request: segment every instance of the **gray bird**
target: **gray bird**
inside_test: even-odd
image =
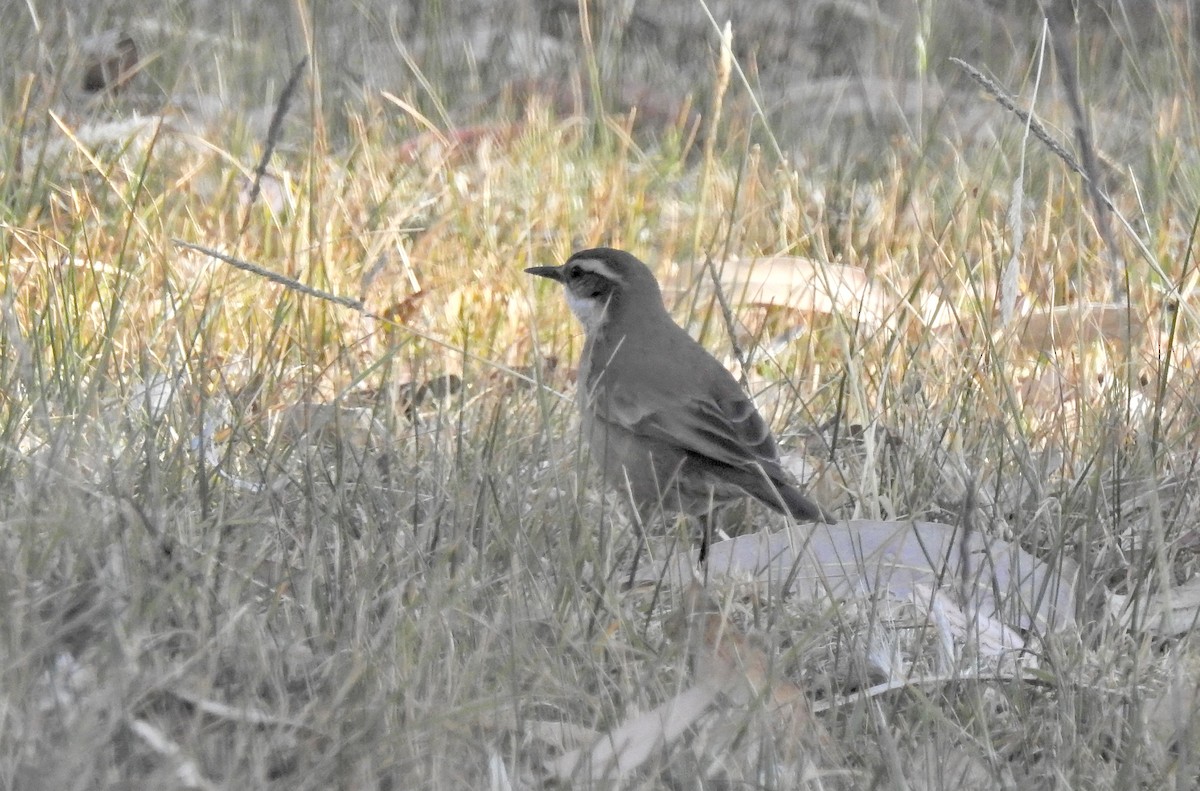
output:
[[[700,519],[705,529],[700,558],[705,556],[713,512],[747,495],[798,521],[833,521],[794,485],[781,465],[775,440],[755,406],[725,367],[674,322],[665,307],[659,285],[650,269],[632,254],[607,247],[578,251],[560,266],[535,266],[524,271],[562,283],[569,307],[585,328],[586,339],[578,374],[578,398],[583,430],[593,459],[602,468],[608,485],[629,493],[644,525],[660,511],[684,513]]]

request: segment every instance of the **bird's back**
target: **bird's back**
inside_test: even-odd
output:
[[[674,440],[679,447],[710,462],[755,472],[760,465],[770,479],[785,480],[774,439],[754,404],[730,373],[683,329],[669,319],[655,327],[653,343],[639,343],[633,338],[597,338],[585,384],[601,418],[619,424],[636,433],[661,441]]]

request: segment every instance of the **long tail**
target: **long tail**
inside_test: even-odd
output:
[[[790,515],[794,520],[802,522],[819,522],[834,524],[838,521],[819,505],[804,494],[793,484],[772,475],[773,470],[763,469],[760,465],[752,472],[726,466],[721,469],[721,477],[728,482],[736,485],[749,495],[757,499],[778,512]],[[783,476],[783,472],[779,470],[776,475]]]
[[[793,486],[784,484],[776,487],[778,498],[773,503],[770,499],[763,501],[777,510],[781,510],[779,504],[780,499],[792,518],[799,521],[822,522],[832,524],[838,521],[832,517],[823,508]]]

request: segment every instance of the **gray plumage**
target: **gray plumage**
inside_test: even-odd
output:
[[[607,484],[629,492],[644,521],[660,508],[706,518],[711,510],[748,495],[800,521],[830,521],[822,509],[799,491],[780,464],[779,453],[768,426],[732,375],[668,315],[658,283],[649,268],[633,255],[608,247],[576,252],[562,267],[535,267],[525,271],[563,283],[571,309],[585,326],[586,340],[578,374],[578,398],[584,433],[593,457],[604,470]]]

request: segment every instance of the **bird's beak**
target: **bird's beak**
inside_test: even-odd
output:
[[[550,279],[560,283],[563,282],[562,268],[557,266],[539,266],[528,268],[524,270],[526,273]]]

